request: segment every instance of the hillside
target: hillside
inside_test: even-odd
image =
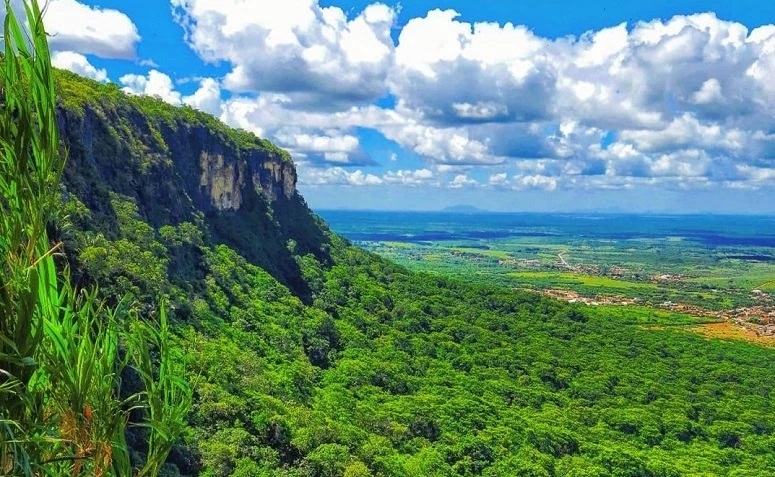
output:
[[[773,351],[745,344],[712,341],[670,329],[670,319],[645,312],[590,311],[532,294],[412,272],[352,246],[334,234],[308,208],[295,186],[297,175],[289,154],[246,132],[231,130],[211,117],[188,108],[174,108],[154,99],[126,96],[116,88],[58,72],[59,122],[69,159],[64,179],[62,218],[55,232],[66,244],[67,255],[81,284],[95,283],[111,301],[129,294],[138,308],[147,309],[163,295],[171,301],[180,351],[196,396],[187,436],[170,456],[167,475],[246,476],[435,476],[468,475],[509,476],[590,476],[775,475],[775,415],[770,398],[775,387]],[[142,434],[129,436],[137,454],[143,452]]]

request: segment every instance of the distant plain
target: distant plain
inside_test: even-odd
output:
[[[411,269],[457,277],[464,280],[480,280],[507,287],[554,293],[570,299],[600,300],[601,304],[637,304],[653,310],[668,308],[677,304],[718,313],[770,303],[775,292],[775,217],[738,215],[661,215],[490,213],[344,211],[319,211],[333,229],[358,245],[391,259]],[[565,297],[560,291],[573,292]]]

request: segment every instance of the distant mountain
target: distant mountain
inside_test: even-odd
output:
[[[467,214],[483,213],[488,212],[488,210],[479,208],[471,205],[456,205],[452,206],[446,207],[441,210],[445,212]]]

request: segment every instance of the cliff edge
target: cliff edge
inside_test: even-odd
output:
[[[190,222],[201,228],[208,243],[228,245],[254,264],[266,270],[305,301],[309,298],[309,291],[302,277],[295,257],[311,254],[322,263],[329,260],[329,236],[324,225],[309,209],[296,188],[296,169],[288,153],[246,131],[229,128],[211,116],[188,107],[174,107],[154,98],[126,95],[113,84],[101,84],[60,70],[56,75],[59,93],[58,122],[68,161],[63,180],[66,190],[88,209],[88,224],[79,224],[82,228],[102,231],[119,236],[114,194],[134,202],[140,218],[156,228]]]

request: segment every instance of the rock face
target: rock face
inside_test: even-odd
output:
[[[280,158],[252,152],[247,154],[246,160],[226,160],[222,154],[214,154],[203,150],[199,159],[201,174],[199,186],[201,195],[209,198],[210,206],[218,210],[239,210],[242,205],[243,189],[248,186],[252,186],[255,191],[263,195],[272,202],[281,199],[290,200],[296,193],[296,173],[293,165]]]
[[[274,158],[262,161],[260,167],[255,168],[252,176],[253,186],[262,191],[271,201],[283,197],[288,200],[296,194],[296,187],[297,177],[295,169],[291,163]],[[256,161],[249,160],[247,164],[254,164]]]
[[[222,154],[214,155],[203,151],[199,161],[201,170],[200,193],[210,199],[211,206],[219,210],[238,210],[242,203],[242,191],[244,184],[245,169],[244,164],[236,161],[227,164]]]
[[[128,97],[116,89],[70,75],[63,76],[61,100],[58,115],[60,136],[69,156],[62,180],[67,193],[75,196],[89,211],[90,228],[118,236],[118,219],[112,203],[116,195],[133,200],[140,216],[154,228],[188,222],[199,224],[211,244],[222,243],[231,247],[251,262],[265,269],[303,298],[307,292],[295,256],[310,253],[323,261],[328,261],[328,231],[320,220],[314,216],[296,190],[297,174],[289,155],[268,142],[243,131],[232,130],[210,116],[188,108],[176,108],[150,98]]]

